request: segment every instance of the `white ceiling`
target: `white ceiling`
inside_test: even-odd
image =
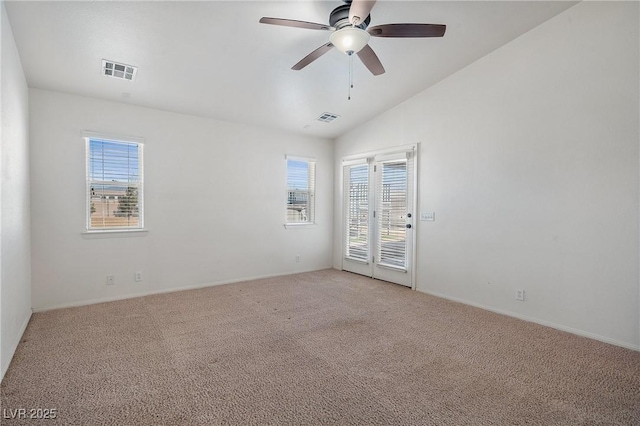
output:
[[[354,62],[354,87],[351,100],[347,100],[348,84],[348,57],[334,49],[301,71],[290,70],[291,66],[328,40],[329,32],[260,24],[258,20],[264,16],[328,23],[329,13],[342,1],[304,1],[96,2],[5,2],[29,86],[116,101],[183,113],[331,138],[336,137],[434,84],[575,4],[571,2],[513,1],[378,1],[372,12],[371,26],[386,23],[412,22],[446,24],[447,32],[443,38],[421,39],[396,39],[372,38],[370,42],[386,69],[385,75],[373,77],[357,58]],[[101,76],[101,59],[108,59],[140,67],[134,83]],[[342,116],[331,123],[322,123],[315,120],[324,111]]]

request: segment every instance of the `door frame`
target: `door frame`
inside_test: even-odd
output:
[[[346,215],[344,199],[345,195],[344,180],[344,166],[351,162],[365,159],[369,165],[370,159],[377,157],[413,151],[413,191],[412,195],[413,213],[411,247],[411,256],[407,259],[411,265],[410,270],[406,273],[410,273],[411,289],[416,289],[417,232],[419,219],[415,216],[418,209],[418,200],[419,148],[419,143],[414,144],[404,145],[356,154],[350,154],[342,157],[340,162],[339,173],[339,207],[341,212],[340,219],[340,242],[339,246],[340,262],[340,270],[344,270],[343,263],[345,259],[344,244],[346,240],[346,233],[345,229]],[[373,187],[368,190],[372,191]]]

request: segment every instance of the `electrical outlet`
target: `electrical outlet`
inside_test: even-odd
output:
[[[516,300],[520,301],[524,301],[525,297],[525,291],[522,289],[517,289],[516,292]]]
[[[114,285],[115,283],[115,276],[113,275],[107,275],[106,280],[107,278],[107,285]]]
[[[136,282],[141,282],[143,280],[142,276],[142,272],[138,271],[134,273],[134,278]]]
[[[300,261],[300,256],[298,253],[295,257],[296,264],[297,263],[301,262]]]

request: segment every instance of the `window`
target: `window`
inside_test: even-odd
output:
[[[86,137],[87,179],[87,231],[114,230],[142,230],[143,224],[143,143],[129,141],[115,140],[93,137]]]
[[[287,179],[286,224],[310,224],[315,223],[315,168],[316,164],[315,160],[287,156]]]

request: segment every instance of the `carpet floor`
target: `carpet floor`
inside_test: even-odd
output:
[[[56,417],[41,424],[88,425],[353,424],[470,425],[640,425],[640,353],[423,294],[407,288],[335,270],[326,270],[34,314],[1,386],[2,424],[32,424],[15,413],[21,408],[37,416],[36,409],[55,409]]]

